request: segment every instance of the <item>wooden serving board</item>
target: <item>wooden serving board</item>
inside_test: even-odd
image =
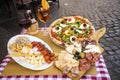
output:
[[[106,27],[105,29],[104,27],[100,29],[95,32],[90,38],[90,39],[95,40],[96,40],[97,44],[97,47],[98,45],[101,51],[101,54],[100,52],[99,56],[103,53],[104,49],[100,46],[99,42],[100,38],[103,38],[101,37],[105,34],[106,30]],[[74,80],[80,80],[80,78],[88,71],[80,71],[80,76],[76,78],[72,77],[71,73],[70,72],[66,75],[69,77]],[[60,67],[58,68],[62,71],[64,70]]]
[[[94,34],[90,37],[91,38],[89,39],[96,40],[97,44],[97,47],[98,45],[101,51],[100,55],[99,56],[103,53],[104,49],[100,46],[99,41],[103,36],[106,32],[106,28],[104,27],[102,28],[101,28],[94,33],[96,34]]]

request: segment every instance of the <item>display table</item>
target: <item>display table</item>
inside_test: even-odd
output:
[[[4,59],[0,65],[0,80],[12,79],[13,80],[17,79],[22,80],[35,80],[33,79],[38,80],[59,80],[57,79],[62,80],[71,80],[70,78],[65,75],[64,75],[58,70],[57,72],[57,69],[55,69],[54,64],[52,67],[48,68],[48,70],[41,72],[43,71],[37,71],[37,72],[29,70],[26,70],[26,68],[24,68],[16,63],[16,62],[13,61],[9,55],[7,55]],[[111,80],[107,69],[102,55],[101,54],[99,61],[94,64],[96,65],[92,67],[80,80]],[[62,50],[62,48],[56,45],[51,41],[49,36],[42,36],[42,33],[47,29],[41,28],[39,28],[39,33],[35,35],[34,36],[38,37],[46,42],[53,50],[53,52],[58,52]],[[26,30],[24,28],[21,33],[22,34],[26,34]],[[49,70],[54,70],[54,71],[49,72],[51,71]],[[57,48],[59,49],[56,49]]]

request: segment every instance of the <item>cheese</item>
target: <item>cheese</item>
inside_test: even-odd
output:
[[[45,62],[43,55],[38,55],[40,56],[31,55],[33,56],[28,56],[24,57],[26,62],[35,66],[35,67],[39,67],[43,65]]]
[[[79,52],[83,51],[82,50],[82,48],[80,47],[75,47],[74,49]]]
[[[29,48],[24,46],[21,51],[21,53],[25,53],[25,54],[29,53],[30,49]]]
[[[61,66],[61,62],[59,61],[55,61],[55,64],[57,67]]]
[[[61,53],[60,55],[59,53],[58,59],[62,59],[65,55],[65,53]]]
[[[82,46],[80,42],[74,42],[74,45],[77,47],[81,47]]]
[[[38,48],[36,47],[34,47],[32,48],[34,52],[38,51]]]
[[[67,66],[70,67],[76,67],[80,64],[79,63],[77,60],[76,62],[68,64]]]
[[[64,60],[68,62],[72,60],[74,56],[70,54],[66,54],[63,58]]]
[[[67,23],[74,23],[75,21],[76,20],[72,17],[70,17],[70,21],[68,17]]]
[[[74,59],[73,60],[74,55],[66,53],[62,53],[58,56],[58,60],[54,62],[56,63],[55,64],[58,68],[59,66],[63,68],[64,67],[66,66],[71,67],[75,67],[79,65],[79,61],[78,61]]]
[[[80,30],[75,30],[79,33],[82,33],[82,31]]]
[[[33,49],[30,49],[29,54],[33,54],[34,53]]]
[[[95,45],[89,44],[91,45],[88,45],[84,48],[89,49],[97,46]]]
[[[41,54],[41,52],[39,51],[35,51],[34,54]]]
[[[70,40],[73,44],[76,40],[76,36],[70,36]]]
[[[61,31],[63,29],[60,27],[59,26],[57,30],[56,28],[58,27],[55,27],[51,30],[54,30],[52,31],[56,33]]]
[[[94,47],[84,51],[86,53],[92,52],[95,53],[101,53],[100,48],[97,46]]]
[[[90,28],[89,27],[89,26],[90,25],[84,23],[80,25],[80,29]],[[83,25],[85,24],[86,26]]]
[[[66,47],[66,51],[72,54],[73,48],[74,50],[74,45],[71,45]]]
[[[63,32],[67,35],[69,32],[69,30],[65,30],[67,31]]]
[[[69,26],[65,24],[60,24],[61,28],[62,26],[63,28]]]

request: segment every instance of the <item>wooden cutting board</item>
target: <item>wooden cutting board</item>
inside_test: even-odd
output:
[[[97,44],[97,47],[98,45],[101,51],[100,55],[99,56],[103,53],[104,49],[100,46],[99,41],[101,37],[102,39],[102,37],[105,33],[106,32],[106,28],[104,27],[102,28],[101,28],[94,33],[90,38],[90,39],[95,40],[96,40]],[[80,80],[80,78],[88,71],[80,71],[80,76],[76,78],[72,77],[71,73],[70,72],[66,75],[69,77],[74,80]],[[63,71],[62,68],[59,67],[60,70]]]

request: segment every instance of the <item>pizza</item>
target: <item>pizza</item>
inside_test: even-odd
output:
[[[52,23],[51,23],[49,31],[50,36],[52,41],[57,44],[63,47],[66,47],[64,46],[69,45],[73,43],[77,40],[81,38],[81,39],[88,38],[92,35],[95,31],[94,27],[92,25],[89,20],[80,16],[67,16],[69,17],[64,17],[56,20]]]

